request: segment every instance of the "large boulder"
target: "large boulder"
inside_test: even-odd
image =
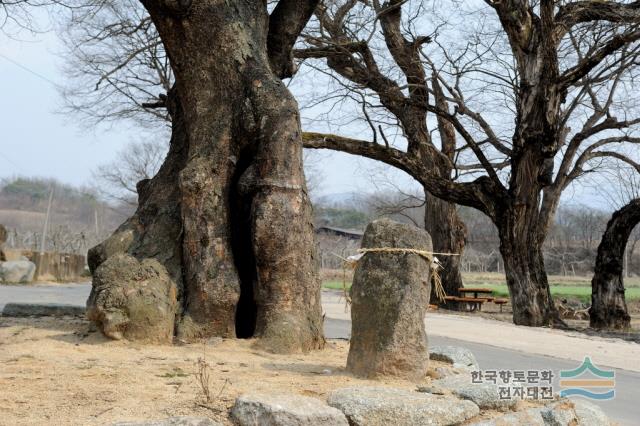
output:
[[[237,398],[231,412],[231,416],[236,423],[241,426],[275,425],[282,426],[310,426],[315,425],[348,426],[347,419],[341,411],[327,405],[318,399],[292,394],[246,394]]]
[[[19,260],[17,261],[12,261],[0,262],[0,282],[9,283],[29,283],[33,281],[36,270],[36,266],[34,263],[27,260]]]
[[[583,400],[571,400],[565,399],[558,402],[550,404],[541,410],[541,415],[546,425],[553,426],[609,426],[611,422],[601,408],[594,404]]]
[[[511,413],[491,419],[471,424],[470,426],[518,426],[522,425],[541,426],[610,426],[612,423],[600,407],[592,403],[582,400],[573,400],[563,399],[539,408],[532,408],[522,411]]]
[[[177,310],[177,289],[163,265],[154,259],[146,259],[141,262],[128,254],[116,254],[106,260],[95,270],[91,293],[87,302],[87,317],[96,323],[106,336],[115,339],[123,339],[161,343],[171,343],[173,338],[175,318]]]
[[[449,396],[441,396],[392,388],[380,387],[355,387],[339,389],[331,393],[328,399],[329,405],[337,408],[345,414],[351,426],[379,426],[452,425],[461,423],[479,414],[479,407],[471,401],[462,400]]]
[[[406,252],[368,252],[361,258],[355,270],[353,284],[350,291],[352,327],[351,340],[346,368],[355,375],[368,378],[384,375],[391,375],[419,381],[426,375],[429,358],[424,320],[431,292],[430,275],[430,262],[418,254]],[[384,219],[371,222],[364,233],[362,248],[405,248],[432,251],[432,242],[428,233],[416,227]]]
[[[499,393],[499,386],[489,383],[472,383],[472,378],[470,374],[459,374],[457,375],[451,375],[441,379],[432,382],[432,388],[448,390],[460,398],[471,400],[482,409],[492,409],[503,410],[512,409],[517,403],[517,399],[501,399]]]

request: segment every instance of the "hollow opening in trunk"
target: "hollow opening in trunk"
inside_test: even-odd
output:
[[[251,164],[253,156],[248,153],[242,153],[239,158],[233,178],[233,182],[230,194],[230,219],[233,257],[240,281],[240,295],[236,310],[235,325],[237,338],[252,338],[255,332],[256,324],[257,307],[254,296],[254,283],[257,278],[256,267],[252,244],[251,225],[251,193],[246,193],[239,188],[240,180]]]

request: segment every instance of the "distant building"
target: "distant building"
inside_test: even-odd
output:
[[[340,237],[346,238],[352,240],[361,240],[363,236],[363,232],[362,231],[333,227],[325,226],[321,226],[316,228],[315,232],[319,235],[335,236]]]

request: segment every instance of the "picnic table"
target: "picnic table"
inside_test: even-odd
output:
[[[460,288],[457,290],[461,293],[462,297],[448,296],[444,299],[448,301],[456,303],[463,306],[470,311],[481,311],[482,305],[483,303],[494,300],[491,289],[487,288]],[[474,297],[470,297],[472,293]]]
[[[493,290],[489,288],[479,288],[467,287],[465,288],[459,288],[458,291],[464,295],[468,293],[473,293],[473,298],[483,298],[489,301],[493,300]]]

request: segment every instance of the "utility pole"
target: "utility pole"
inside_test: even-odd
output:
[[[49,224],[52,204],[54,192],[54,187],[52,183],[50,190],[47,208],[45,220],[42,235],[40,247],[40,252],[38,258],[36,273],[37,278],[40,274],[41,270],[46,247],[46,242],[47,232]]]
[[[41,243],[40,252],[42,255],[45,251],[46,245],[46,239],[47,233],[50,217],[52,203],[54,192],[54,188],[52,184],[50,191],[48,203],[45,220],[43,230]]]
[[[97,204],[94,208],[94,216],[95,228],[95,232],[96,236],[99,236],[99,228],[98,215]]]

